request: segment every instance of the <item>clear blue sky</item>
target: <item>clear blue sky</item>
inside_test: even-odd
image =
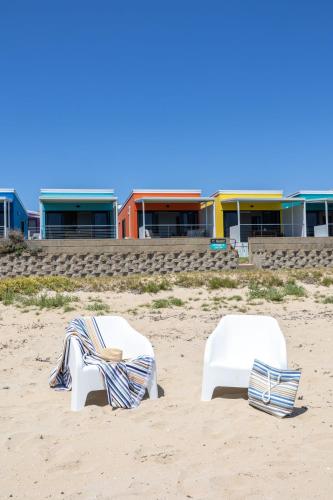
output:
[[[333,4],[331,0],[117,0],[28,0],[0,0],[0,187],[15,187],[29,208],[37,208],[39,187],[114,187],[121,202],[132,188],[202,188],[205,195],[219,189],[284,189],[286,193],[301,189],[333,189]]]

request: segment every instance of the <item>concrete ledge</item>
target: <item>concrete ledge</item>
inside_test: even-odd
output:
[[[165,252],[190,251],[205,251],[209,249],[210,238],[153,238],[155,239],[133,240],[91,239],[32,240],[26,242],[30,248],[38,248],[42,249],[44,253],[55,254],[63,253],[70,254],[76,254],[125,253],[132,252],[136,253],[156,251]]]
[[[304,249],[311,250],[309,249],[333,248],[333,237],[264,237],[262,238],[249,238],[249,252],[260,249],[270,250],[285,249],[291,249],[293,250]]]

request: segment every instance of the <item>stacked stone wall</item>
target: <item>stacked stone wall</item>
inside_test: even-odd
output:
[[[0,277],[61,275],[77,277],[94,276],[111,276],[137,274],[163,274],[177,272],[202,271],[212,271],[224,269],[235,269],[238,265],[238,259],[232,251],[209,251],[207,241],[192,242],[183,244],[178,242],[171,244],[169,240],[165,245],[161,242],[149,245],[149,242],[136,246],[133,241],[118,242],[108,245],[104,242],[90,240],[86,246],[81,242],[70,243],[66,242],[53,245],[48,242],[46,246],[41,242],[35,242],[29,245],[30,249],[20,255],[10,254],[0,256]]]
[[[251,238],[249,241],[249,252],[250,262],[257,267],[264,269],[276,269],[329,267],[333,267],[333,238]]]

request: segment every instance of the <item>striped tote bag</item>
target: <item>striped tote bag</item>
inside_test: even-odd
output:
[[[283,370],[272,367],[256,359],[255,358],[249,381],[248,396],[249,404],[272,415],[279,417],[284,417],[291,414],[293,410],[301,374],[301,371],[289,370]]]

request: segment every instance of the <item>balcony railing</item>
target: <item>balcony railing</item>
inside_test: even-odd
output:
[[[4,226],[0,226],[0,238],[4,238],[5,234],[5,228]]]
[[[303,228],[303,224],[262,224],[242,224],[235,226],[230,227],[230,238],[234,239],[238,242],[247,242],[249,237],[297,237],[302,236]]]
[[[43,234],[43,238],[48,239],[99,239],[116,238],[116,225],[46,225]]]
[[[143,227],[140,227],[139,232],[139,238],[163,238],[194,237],[192,238],[201,237],[213,237],[213,225],[199,224],[157,224],[155,225],[145,224],[145,231]]]

